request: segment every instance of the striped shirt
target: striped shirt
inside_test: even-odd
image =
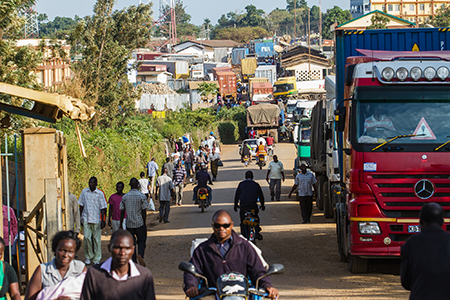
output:
[[[295,185],[297,185],[298,195],[300,197],[308,196],[312,196],[313,192],[312,187],[317,181],[315,177],[312,173],[308,172],[304,174],[300,172],[296,177],[295,180]]]
[[[174,169],[173,174],[173,184],[176,185],[182,184],[184,178],[186,174],[186,171],[184,167],[182,167]]]
[[[123,196],[119,208],[127,212],[126,225],[127,228],[138,228],[144,225],[144,221],[142,217],[142,211],[146,211],[149,205],[147,198],[143,193],[136,189],[131,189],[128,193]]]

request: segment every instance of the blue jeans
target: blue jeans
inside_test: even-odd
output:
[[[212,190],[208,185],[206,188],[208,192],[208,200],[210,204],[212,201]],[[194,187],[193,192],[193,201],[196,201],[197,199],[197,193],[199,188],[198,185]]]
[[[170,209],[170,200],[168,201],[161,201],[160,199],[160,204],[159,211],[160,217],[163,217],[163,220],[166,222],[170,220],[168,220]]]
[[[188,178],[191,176],[191,172],[192,164],[190,163],[185,163],[185,167],[187,175],[187,179]]]

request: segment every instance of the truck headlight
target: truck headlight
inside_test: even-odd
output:
[[[445,80],[449,75],[449,69],[443,66],[442,66],[438,68],[437,73],[438,77],[442,80]]]
[[[388,67],[387,67],[382,70],[382,75],[385,80],[390,81],[394,76],[394,70],[392,68]]]
[[[360,234],[371,235],[376,235],[381,234],[381,230],[378,223],[376,222],[359,222],[358,225]]]
[[[425,67],[424,73],[424,77],[429,81],[430,81],[434,79],[436,75],[436,70],[432,67],[427,67],[426,69]]]
[[[419,80],[422,75],[422,70],[418,67],[413,67],[410,71],[411,78],[415,81]]]
[[[396,73],[397,77],[400,81],[404,81],[408,76],[408,70],[406,68],[402,67],[401,67],[397,69]]]

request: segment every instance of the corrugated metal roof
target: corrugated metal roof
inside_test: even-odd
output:
[[[206,46],[212,48],[227,48],[236,47],[240,46],[240,43],[230,40],[203,40],[201,41],[186,41],[175,45],[175,47],[184,44],[182,43],[187,43],[191,42],[197,44],[197,45]]]

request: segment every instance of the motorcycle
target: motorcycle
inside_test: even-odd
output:
[[[203,213],[205,209],[209,206],[208,200],[207,200],[209,195],[208,190],[205,188],[199,188],[197,192],[197,199],[199,207],[200,208],[202,213]]]
[[[246,154],[243,158],[243,162],[246,167],[249,165],[249,158]]]
[[[194,265],[188,262],[181,262],[178,267],[181,271],[189,273],[201,279],[205,284],[199,290],[199,296],[189,299],[194,300],[202,298],[220,300],[261,300],[268,296],[265,290],[259,288],[259,281],[263,278],[267,276],[284,273],[284,266],[280,264],[272,264],[267,271],[267,273],[258,278],[256,281],[255,287],[249,287],[249,280],[243,275],[237,272],[231,272],[221,275],[217,280],[217,285],[218,289],[213,287],[209,287],[207,278],[197,272]]]
[[[262,169],[262,167],[265,166],[265,155],[261,154],[259,156],[258,154],[257,162],[256,162],[260,169],[261,171]]]
[[[245,211],[244,213],[245,219],[244,217],[243,224],[245,229],[243,233],[242,234],[247,240],[252,242],[255,243],[256,237],[256,228],[259,224],[259,217],[256,215],[254,210],[250,210],[252,211]]]

